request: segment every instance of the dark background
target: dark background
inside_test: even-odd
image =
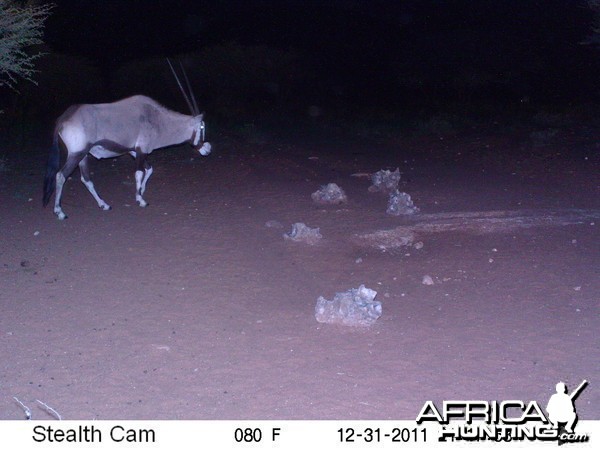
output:
[[[405,123],[411,118],[443,114],[483,121],[518,117],[524,111],[563,111],[598,103],[599,48],[589,43],[594,17],[584,1],[463,0],[281,1],[122,0],[116,1],[58,0],[45,28],[46,56],[38,61],[38,87],[22,82],[19,95],[10,101],[18,118],[43,118],[58,114],[71,103],[109,101],[140,92],[182,111],[186,109],[165,62],[165,57],[177,57],[185,64],[202,108],[217,122],[253,122],[275,117],[302,120],[351,122],[359,117]]]

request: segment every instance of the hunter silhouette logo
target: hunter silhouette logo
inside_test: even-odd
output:
[[[562,435],[560,432],[562,429],[560,425],[565,423],[564,431],[570,435],[574,434],[574,428],[578,418],[574,402],[577,397],[587,385],[589,381],[585,380],[570,394],[567,393],[567,386],[562,382],[556,383],[556,393],[552,395],[546,408],[548,414],[548,418],[554,427],[559,430],[559,440]]]
[[[438,440],[442,442],[459,440],[474,441],[533,441],[537,440],[548,441],[558,441],[559,444],[589,441],[589,435],[584,433],[576,434],[574,429],[578,419],[574,401],[589,383],[585,380],[569,394],[566,384],[562,382],[556,383],[556,393],[551,396],[546,407],[547,416],[536,400],[525,402],[518,400],[493,401],[479,400],[462,401],[462,400],[443,401],[442,407],[438,408],[432,401],[427,401],[416,418],[416,422],[419,426],[424,422],[437,422],[441,427]]]

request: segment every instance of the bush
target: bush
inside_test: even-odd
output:
[[[34,61],[41,55],[38,53],[26,53],[31,46],[42,44],[43,26],[50,13],[51,5],[33,6],[20,7],[10,0],[0,0],[0,85],[7,85],[13,89],[19,78],[31,81],[34,73]]]

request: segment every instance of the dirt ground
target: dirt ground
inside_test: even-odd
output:
[[[541,147],[527,135],[476,130],[468,135],[372,141],[355,137],[275,140],[259,144],[214,137],[214,153],[204,159],[186,147],[156,151],[151,160],[155,169],[145,197],[151,206],[143,209],[134,204],[134,166],[129,157],[94,163],[94,179],[99,193],[114,209],[101,211],[75,175],[66,185],[63,205],[69,220],[59,222],[50,208],[41,208],[42,174],[47,150],[41,145],[22,158],[8,158],[0,176],[0,420],[26,417],[15,397],[32,409],[34,419],[52,418],[35,400],[43,401],[67,419],[414,419],[426,400],[536,400],[545,406],[559,380],[574,388],[585,378],[591,382],[575,402],[580,419],[600,419],[600,303],[600,165],[597,133],[563,133]],[[356,328],[317,323],[314,314],[315,300],[362,285],[377,291],[384,313],[371,328]],[[403,174],[399,189],[410,194],[422,213],[409,218],[386,215],[387,196],[368,192],[370,172],[398,167]],[[311,200],[311,193],[330,181],[346,190],[347,204],[320,207]],[[324,238],[315,246],[283,239],[296,221],[319,228]],[[393,246],[393,235],[401,225],[415,233],[423,248]],[[374,242],[359,236],[395,228],[390,241]],[[424,275],[432,277],[433,285],[422,284]]]

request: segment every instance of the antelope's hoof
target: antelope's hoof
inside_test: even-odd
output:
[[[105,211],[108,211],[112,209],[112,207],[110,205],[106,204],[102,205],[100,205],[100,208]]]
[[[211,152],[211,145],[209,142],[205,142],[199,150],[199,153],[203,156],[208,156]]]
[[[68,218],[68,216],[63,212],[59,212],[61,213],[57,213],[57,216],[59,220],[64,220]]]

